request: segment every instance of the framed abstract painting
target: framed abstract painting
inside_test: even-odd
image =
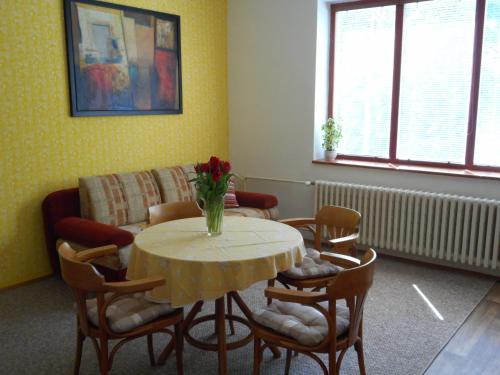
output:
[[[71,108],[72,116],[146,115],[151,114],[182,114],[180,16],[91,0],[64,0]]]

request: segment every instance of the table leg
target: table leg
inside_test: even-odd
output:
[[[217,333],[218,354],[219,370],[219,375],[227,375],[227,352],[226,343],[225,320],[225,301],[224,296],[215,300],[215,306],[216,323]]]

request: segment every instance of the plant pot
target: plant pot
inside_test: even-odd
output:
[[[326,150],[324,150],[324,159],[327,161],[332,161],[336,159],[337,155],[337,151],[335,150],[330,151]]]

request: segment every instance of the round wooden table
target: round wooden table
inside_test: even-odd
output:
[[[227,350],[235,349],[248,343],[252,338],[251,334],[242,340],[226,344],[225,319],[229,319],[231,328],[233,320],[249,325],[245,319],[232,314],[232,310],[225,314],[225,296],[227,295],[229,309],[232,300],[236,301],[242,311],[249,318],[250,311],[236,291],[246,289],[256,282],[275,278],[278,272],[284,271],[301,262],[306,250],[301,233],[290,226],[269,220],[241,217],[229,216],[224,218],[222,234],[214,237],[208,236],[204,217],[176,220],[152,226],[137,235],[132,248],[127,274],[127,278],[132,280],[150,276],[163,276],[166,281],[165,285],[154,289],[149,296],[152,300],[168,301],[175,307],[195,303],[185,320],[184,331],[187,342],[202,349],[217,351],[219,358],[219,374],[227,374]],[[189,334],[190,327],[211,319],[215,320],[217,344],[211,344],[199,341]],[[204,301],[215,299],[215,314],[197,318]],[[167,348],[162,355],[164,359],[172,348]]]

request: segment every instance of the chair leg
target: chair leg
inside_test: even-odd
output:
[[[74,375],[78,375],[79,373],[81,361],[82,354],[83,342],[85,338],[85,334],[84,336],[77,325],[77,340],[75,360],[74,367]]]
[[[177,323],[174,328],[175,334],[175,346],[176,358],[177,374],[179,375],[183,375],[183,338],[184,340],[181,323]]]
[[[261,352],[261,339],[256,337],[254,339],[254,356],[253,371],[253,375],[259,375],[260,373]]]
[[[100,356],[99,360],[100,370],[101,375],[108,375],[109,371],[109,367],[108,346],[108,342],[107,337],[101,337],[100,340]]]
[[[270,279],[272,280],[267,280],[267,287],[270,288],[274,286],[274,281],[275,283],[276,279]],[[272,297],[267,299],[267,304],[270,305],[273,301]]]
[[[336,374],[340,374],[340,366],[341,368],[342,361],[347,350],[347,348],[346,348],[342,350],[337,360],[337,363]]]
[[[153,336],[154,335],[151,334],[147,335],[147,341],[149,357],[151,366],[155,366],[155,359],[153,341]]]
[[[288,348],[286,350],[286,360],[285,375],[289,375],[290,367],[291,364],[292,350]]]
[[[365,365],[364,360],[364,355],[362,338],[354,344],[357,353],[359,369],[360,369],[360,374],[362,375],[366,375]]]
[[[337,373],[336,354],[336,350],[335,346],[331,346],[329,352],[329,356],[328,358],[329,362],[328,371],[329,375],[335,375],[339,374]]]
[[[230,295],[228,293],[227,298],[227,305],[228,315],[231,316],[233,311],[232,308],[232,299]],[[229,324],[231,336],[235,334],[234,322],[230,317],[229,319]]]

